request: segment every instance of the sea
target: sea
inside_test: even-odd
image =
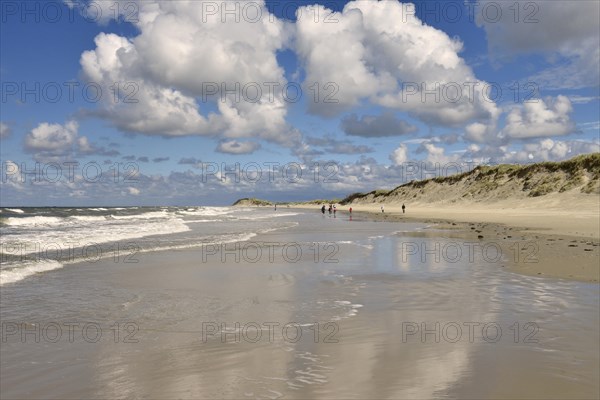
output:
[[[80,208],[39,207],[27,208],[0,208],[0,285],[18,282],[32,275],[61,268],[65,265],[85,261],[93,262],[110,257],[126,262],[136,262],[138,254],[144,252],[192,248],[209,244],[247,241],[259,234],[291,227],[297,224],[284,218],[296,215],[296,213],[280,209],[277,214],[265,209],[230,207],[102,207]]]

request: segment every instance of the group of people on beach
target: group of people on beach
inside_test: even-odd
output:
[[[334,204],[329,204],[328,211],[330,215],[333,213],[335,217],[337,210],[336,205]],[[323,215],[325,214],[326,210],[326,206],[323,204],[321,208],[321,211]],[[404,215],[406,209],[405,204],[402,204],[401,209],[402,207],[402,212]],[[381,212],[383,213],[385,212],[384,205],[381,205]],[[352,208],[351,206],[348,211],[351,215],[352,213]]]
[[[328,211],[331,216],[332,212],[335,216],[336,215],[337,209],[335,204],[329,204],[329,206]],[[325,214],[326,206],[324,205],[322,205],[321,210],[322,214]],[[351,213],[352,208],[349,209],[350,213]]]

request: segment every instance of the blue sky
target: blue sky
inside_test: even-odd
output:
[[[229,204],[238,197],[255,196],[283,201],[346,195],[356,191],[394,187],[414,177],[406,173],[417,164],[441,174],[449,164],[469,169],[474,164],[560,160],[599,150],[600,8],[598,1],[480,2],[314,1],[254,1],[245,2],[104,0],[60,2],[10,1],[2,2],[0,39],[2,206],[33,205]],[[263,178],[255,180],[248,174],[259,167]],[[71,163],[77,163],[72,178],[67,173]],[[53,179],[59,166],[62,179]]]

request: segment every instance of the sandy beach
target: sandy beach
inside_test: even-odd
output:
[[[598,382],[599,285],[595,282],[521,274],[512,248],[487,246],[462,224],[444,226],[406,220],[392,222],[391,208],[382,216],[365,212],[348,215],[342,209],[334,216],[304,210],[243,209],[259,221],[278,220],[279,227],[240,242],[210,243],[180,250],[141,252],[134,264],[107,258],[94,262],[75,263],[7,285],[0,290],[3,339],[1,350],[2,398],[116,398],[133,397],[166,398],[492,398],[597,398],[600,393]],[[550,246],[540,246],[539,255],[546,254]],[[492,251],[500,248],[499,259]]]
[[[402,212],[401,204],[380,204],[337,205],[339,215],[347,215],[349,208],[353,207],[353,214],[368,213],[370,218],[380,220],[401,222],[406,221],[427,223],[430,237],[440,236],[451,237],[466,241],[472,240],[497,243],[505,252],[518,250],[520,255],[513,258],[513,263],[506,266],[517,272],[530,275],[543,275],[561,278],[598,282],[600,278],[600,200],[597,196],[578,196],[570,199],[563,195],[550,195],[540,199],[530,199],[526,202],[518,201],[508,201],[483,205],[475,203],[470,203],[455,205],[441,204],[429,205],[407,203],[406,213]],[[294,205],[298,208],[315,210],[319,208],[313,205]],[[380,212],[383,205],[385,213]]]
[[[34,0],[1,2],[0,39],[0,400],[210,399],[503,400],[600,400],[600,13],[600,1],[380,0],[298,1]]]

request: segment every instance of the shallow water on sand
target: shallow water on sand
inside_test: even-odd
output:
[[[139,254],[139,263],[123,263],[108,259],[94,263],[70,265],[2,287],[0,309],[3,333],[1,352],[2,398],[95,398],[134,397],[169,398],[426,398],[436,397],[483,398],[597,398],[599,394],[599,285],[518,275],[506,270],[512,254],[494,254],[492,245],[485,254],[479,244],[443,237],[410,237],[405,232],[423,229],[424,225],[365,221],[339,214],[335,219],[314,212],[278,218],[293,223],[257,236],[241,244]]]

